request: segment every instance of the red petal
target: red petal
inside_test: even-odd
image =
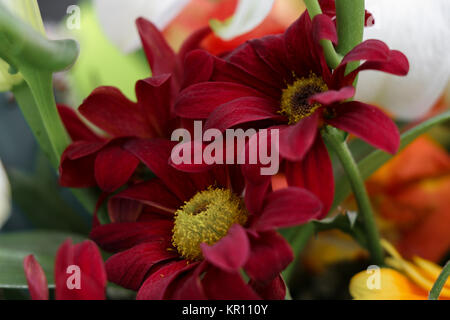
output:
[[[210,267],[206,273],[203,280],[203,287],[208,299],[219,300],[256,300],[260,299],[248,284],[245,283],[239,273],[229,273],[214,267]]]
[[[338,38],[335,24],[330,17],[324,14],[320,14],[315,16],[312,22],[313,24],[313,36],[317,44],[323,39],[330,40],[332,43],[337,44]]]
[[[82,188],[93,187],[97,185],[94,172],[96,154],[100,149],[104,147],[105,143],[90,142],[78,141],[71,144],[64,152],[61,157],[61,162],[59,170],[60,175],[59,180],[60,185],[66,187]]]
[[[164,74],[141,80],[136,83],[136,94],[139,105],[143,113],[147,117],[148,125],[154,133],[153,136],[164,137],[168,136],[168,124],[171,118],[173,104],[173,100],[171,80],[171,76],[168,74]]]
[[[283,126],[280,130],[280,134],[279,151],[281,156],[286,159],[293,161],[298,161],[302,159],[308,151],[313,143],[317,134],[319,123],[319,113],[315,111],[312,115],[301,120],[296,125]]]
[[[216,108],[209,116],[205,126],[205,130],[213,128],[223,131],[234,126],[254,121],[270,119],[276,121],[284,118],[277,113],[278,106],[277,102],[271,99],[256,97],[242,97],[223,104]]]
[[[292,71],[288,67],[288,62],[285,50],[285,44],[283,35],[270,35],[264,37],[260,39],[255,39],[250,41],[250,43],[261,60],[262,59],[272,70],[272,77],[279,80],[281,83],[288,82],[288,83],[292,82]]]
[[[104,266],[102,257],[98,248],[92,241],[88,240],[84,241],[80,244],[72,245],[69,238],[60,248],[57,253],[55,264],[55,296],[57,300],[105,300],[105,291],[107,280],[106,272]],[[77,285],[77,280],[73,280],[79,275],[79,288],[70,288],[69,284]],[[70,269],[71,266],[79,267],[79,272]]]
[[[73,141],[81,140],[88,141],[98,141],[102,139],[90,129],[86,124],[81,121],[76,112],[72,108],[62,105],[58,105],[58,111],[61,118],[70,136]]]
[[[167,265],[159,269],[148,277],[138,292],[136,299],[139,300],[160,300],[165,299],[167,290],[170,284],[175,281],[177,277],[193,268],[197,267],[199,263],[198,262],[190,263],[185,260],[175,262]]]
[[[159,241],[167,239],[171,239],[172,233],[173,223],[171,220],[154,218],[153,221],[125,223],[111,223],[99,226],[93,229],[90,234],[90,238],[93,240],[103,249],[110,252],[117,252],[131,248],[136,245],[147,242]]]
[[[312,26],[311,19],[306,11],[304,14],[287,29],[284,35],[285,37],[285,43],[287,56],[289,63],[290,69],[296,73],[297,77],[307,76],[312,72],[318,75],[323,75],[321,64],[316,52],[315,53],[315,48],[319,46],[314,41],[312,37]]]
[[[168,297],[169,299],[180,300],[206,300],[207,298],[204,291],[203,286],[201,282],[201,276],[204,272],[207,262],[203,261],[192,271],[187,274],[182,281],[176,281],[180,283],[173,288],[173,294]]]
[[[267,231],[269,232],[258,233],[258,237],[250,237],[251,249],[251,254],[249,260],[245,266],[245,270],[251,279],[266,284],[275,278],[293,261],[294,257],[292,250],[284,238],[275,231]]]
[[[139,164],[139,160],[132,154],[116,145],[112,145],[100,151],[97,156],[95,162],[95,177],[98,185],[104,192],[112,192],[125,184],[130,178]]]
[[[195,50],[186,55],[184,62],[184,79],[182,88],[199,83],[208,81],[211,77],[213,73],[214,65],[214,60],[212,56],[203,50]]]
[[[200,48],[201,43],[207,36],[211,34],[212,29],[208,26],[197,30],[190,35],[183,43],[178,53],[178,56],[182,63],[183,62],[185,58],[190,52]]]
[[[346,100],[354,96],[355,94],[355,88],[352,86],[347,86],[337,90],[330,90],[320,93],[316,94],[309,98],[309,103],[317,102],[325,106],[330,105],[334,103]]]
[[[320,213],[322,209],[322,205],[318,199],[311,193],[303,189],[295,187],[288,187],[269,193],[266,199],[266,203],[260,216],[253,222],[252,229],[262,231],[302,224],[317,217]]]
[[[247,209],[251,214],[255,215],[260,214],[264,203],[265,196],[269,190],[270,183],[271,181],[270,176],[262,176],[265,180],[259,183],[255,184],[251,183],[247,183],[245,190],[245,201]]]
[[[280,274],[273,281],[268,284],[266,284],[251,280],[249,284],[261,297],[262,299],[267,300],[284,300],[286,296],[286,286]]]
[[[137,28],[140,36],[143,47],[153,75],[170,74],[178,70],[178,60],[175,54],[166,41],[163,35],[153,23],[143,18],[138,18],[136,21]]]
[[[235,65],[236,68],[240,68],[249,75],[256,79],[247,84],[249,85],[256,82],[262,81],[265,86],[281,89],[284,87],[284,83],[278,72],[273,70],[263,59],[261,59],[252,45],[250,41],[243,44],[234,50],[226,57],[227,65]],[[260,40],[266,42],[264,38]],[[260,88],[259,84],[256,88]]]
[[[100,128],[114,136],[126,136],[149,137],[153,136],[144,114],[136,103],[130,102],[117,88],[111,87],[99,87],[92,92],[84,101],[79,110],[84,117]]]
[[[174,194],[169,191],[159,179],[152,179],[152,180],[134,185],[115,195],[110,201],[111,207],[109,211],[112,222],[136,222],[137,216],[130,214],[128,209],[132,209],[132,208],[139,209],[130,203],[131,208],[127,208],[127,204],[122,203],[125,207],[117,207],[117,204],[111,202],[115,200],[120,201],[128,201],[149,206],[156,212],[171,215],[183,204]]]
[[[168,164],[171,156],[171,152],[176,143],[167,140],[159,139],[152,139],[150,140],[133,140],[126,144],[125,148],[131,152],[143,162],[157,177],[161,179],[168,188],[180,199],[184,201],[189,199],[199,190],[193,182],[188,174],[177,170]]]
[[[138,219],[142,212],[143,204],[137,201],[120,198],[116,197],[111,197],[108,202],[108,212],[111,222],[134,222]]]
[[[144,243],[136,246],[128,250],[118,253],[114,255],[106,261],[106,269],[109,280],[123,287],[133,290],[138,290],[147,275],[149,270],[156,264],[178,257],[178,254],[175,249],[171,248],[170,242],[154,241],[156,242]]]
[[[345,103],[336,108],[337,117],[327,120],[328,123],[338,128],[353,134],[370,144],[392,154],[396,153],[399,147],[400,139],[398,128],[391,119],[376,107],[356,101]]]
[[[322,212],[318,218],[322,218],[326,216],[332,204],[334,196],[334,181],[332,164],[328,154],[328,152],[320,136],[318,137],[312,147],[303,160],[298,162],[286,162],[286,176],[289,185],[304,188],[310,191],[320,199],[323,205]]]
[[[387,59],[390,51],[389,47],[382,41],[373,39],[369,39],[356,46],[345,56],[341,62],[340,67],[350,62],[363,60],[380,61]]]
[[[32,300],[49,300],[49,293],[47,281],[44,271],[33,255],[29,255],[24,258],[23,265],[28,285],[28,287]]]
[[[246,263],[250,253],[249,241],[245,230],[240,224],[234,224],[229,230],[227,235],[215,244],[210,246],[205,243],[201,244],[202,253],[205,259],[212,264],[221,269],[228,272],[239,272],[240,268]]]
[[[178,116],[179,116],[191,119],[205,119],[220,105],[242,97],[259,97],[264,98],[264,95],[258,91],[247,86],[235,83],[227,82],[206,82],[193,85],[181,92],[177,99],[175,106],[175,110]]]

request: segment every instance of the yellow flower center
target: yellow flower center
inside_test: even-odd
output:
[[[297,79],[294,83],[290,84],[287,88],[283,90],[281,101],[281,107],[279,113],[287,117],[289,121],[289,124],[293,124],[310,115],[322,105],[318,103],[309,104],[308,99],[315,94],[329,90],[323,79],[311,72],[310,77]]]
[[[192,261],[199,260],[203,258],[200,246],[201,243],[214,244],[225,236],[232,225],[237,223],[243,225],[247,222],[247,211],[242,199],[227,189],[213,188],[211,187],[206,190],[198,193],[194,196],[175,212],[175,219],[172,239],[172,243],[182,257]]]

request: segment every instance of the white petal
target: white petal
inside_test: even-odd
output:
[[[104,31],[108,38],[125,53],[132,52],[140,47],[140,39],[135,24],[135,20],[140,17],[144,17],[154,23],[161,30],[167,26],[181,11],[187,5],[190,0],[134,0],[130,1],[118,0],[94,0],[93,3],[98,17]]]
[[[443,93],[450,76],[450,0],[434,0],[430,1],[416,0],[366,0],[366,8],[374,15],[375,25],[365,30],[365,39],[375,38],[384,41],[393,49],[401,50],[408,58],[410,63],[410,72],[407,77],[398,77],[374,71],[365,71],[360,74],[356,99],[380,105],[399,119],[410,120],[419,118],[429,111]]]
[[[240,0],[233,16],[223,22],[216,20],[212,20],[210,23],[211,27],[217,35],[224,40],[229,40],[246,33],[258,26],[267,16],[270,12],[274,4],[274,0]]]
[[[10,211],[11,207],[10,202],[10,188],[9,183],[7,179],[6,173],[0,160],[0,229],[5,223],[8,219],[10,215]]]

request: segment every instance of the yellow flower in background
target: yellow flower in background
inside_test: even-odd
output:
[[[429,292],[442,270],[440,266],[432,262],[416,256],[410,261],[405,260],[389,242],[382,240],[381,244],[390,256],[386,258],[385,262],[391,268],[382,268],[378,270],[367,271],[363,271],[357,274],[351,279],[349,288],[350,292],[354,299],[361,300],[427,300]],[[445,300],[450,299],[450,278],[445,285],[441,292],[440,299]]]
[[[0,0],[0,4],[7,8],[12,14],[21,19],[43,34],[45,34],[45,31],[40,12],[39,7],[36,0]],[[22,76],[18,73],[14,74],[9,73],[10,67],[4,60],[0,59],[0,92],[9,91],[14,86],[22,82],[23,80]]]

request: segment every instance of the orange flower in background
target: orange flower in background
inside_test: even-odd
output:
[[[410,261],[404,260],[392,245],[383,239],[381,244],[390,255],[386,260],[386,264],[393,269],[387,268],[381,268],[377,274],[373,272],[363,271],[355,275],[350,282],[349,288],[350,292],[354,299],[361,300],[426,300],[432,287],[442,270],[442,268],[432,262],[416,256]],[[446,300],[450,299],[450,278],[445,284],[440,295],[440,300]]]
[[[211,19],[217,19],[223,21],[232,16],[235,11],[238,1],[236,0],[220,0],[216,1],[206,0],[192,0],[183,10],[181,14],[171,22],[169,26],[165,28],[164,33],[169,42],[174,48],[178,48],[186,37],[194,31],[208,24]],[[303,2],[295,0],[276,0],[274,5],[270,13],[260,25],[251,31],[230,41],[225,41],[213,34],[205,40],[204,45],[205,49],[214,54],[231,50],[248,40],[254,38],[258,38],[270,34],[282,33],[305,9]]]
[[[443,258],[450,248],[450,235],[448,231],[450,224],[450,157],[447,152],[428,136],[423,136],[415,141],[393,159],[375,173],[367,182],[368,189],[375,209],[386,226],[385,233],[393,239],[400,252],[407,257],[417,255],[433,261],[437,261]]]

